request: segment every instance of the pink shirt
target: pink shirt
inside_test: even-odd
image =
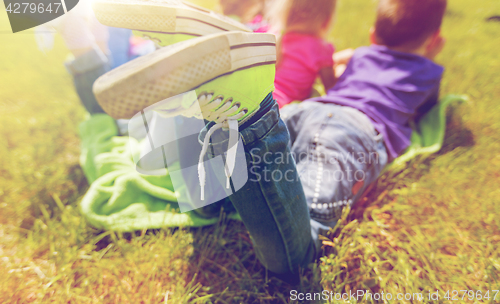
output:
[[[312,87],[320,69],[327,67],[333,67],[333,58],[334,48],[332,44],[318,37],[310,35],[290,32],[283,36],[281,43],[281,60],[276,72],[274,97],[277,101],[280,107],[296,100],[303,100],[310,97]]]

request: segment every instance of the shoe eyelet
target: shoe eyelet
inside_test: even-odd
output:
[[[207,96],[208,95],[206,91],[202,91],[198,96],[198,100],[199,99],[204,96]]]
[[[239,109],[241,107],[241,103],[239,102],[237,102],[233,105],[235,106]]]
[[[249,111],[248,108],[244,107],[246,108],[244,108],[239,112],[244,112],[245,114],[245,116],[248,112]]]
[[[222,102],[224,100],[224,96],[223,95],[219,95],[214,98],[212,99],[215,100],[220,99]]]

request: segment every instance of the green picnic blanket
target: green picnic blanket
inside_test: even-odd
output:
[[[91,116],[80,125],[81,147],[80,163],[89,182],[90,187],[80,203],[81,212],[91,225],[101,229],[126,232],[130,231],[168,227],[199,227],[213,224],[217,222],[218,218],[203,218],[193,212],[180,213],[172,183],[167,170],[164,175],[145,175],[137,172],[133,160],[133,155],[139,152],[139,142],[126,136],[118,136],[118,131],[114,119],[104,114],[99,114]],[[405,153],[388,166],[385,170],[396,170],[404,166],[410,160],[419,155],[425,156],[439,151],[442,146],[446,127],[445,112],[450,103],[456,101],[465,101],[467,97],[460,95],[449,95],[444,98],[420,120],[419,124],[414,127],[411,144]],[[239,214],[230,214],[228,218],[239,219]]]
[[[133,155],[139,152],[139,142],[127,136],[118,136],[118,130],[114,119],[105,114],[95,114],[80,124],[81,148],[80,164],[89,183],[90,187],[80,203],[80,210],[89,223],[95,227],[101,229],[126,232],[145,229],[151,229],[165,227],[195,227],[211,225],[217,222],[218,218],[205,219],[192,212],[180,213],[172,183],[167,170],[164,175],[144,175],[136,171]],[[228,218],[239,219],[239,215],[233,214]]]

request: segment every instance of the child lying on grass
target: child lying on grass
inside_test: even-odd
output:
[[[293,144],[291,149],[297,156],[307,152],[307,158],[296,160],[299,172],[315,172],[316,177],[303,179],[302,183],[310,211],[311,218],[329,226],[334,225],[344,205],[351,205],[357,201],[369,184],[374,182],[385,165],[402,153],[410,143],[411,129],[408,124],[422,109],[436,103],[443,69],[431,61],[443,49],[444,41],[439,31],[446,4],[445,0],[406,1],[402,0],[381,0],[378,7],[376,22],[370,33],[371,46],[357,49],[336,85],[324,96],[312,99],[299,105],[295,104],[282,109],[282,116],[289,130]]]
[[[283,108],[281,114],[272,95],[275,57],[272,35],[231,31],[204,35],[164,49],[118,68],[99,79],[94,86],[97,99],[107,113],[116,118],[129,118],[150,106],[187,91],[196,93],[196,101],[170,104],[160,103],[163,114],[201,117],[209,122],[196,138],[183,138],[183,145],[189,142],[190,147],[203,145],[200,161],[196,158],[186,161],[192,166],[198,164],[200,186],[205,184],[204,152],[210,160],[225,154],[225,164],[215,169],[234,183],[233,169],[236,159],[229,146],[236,134],[243,143],[248,181],[230,195],[229,199],[249,231],[258,258],[270,271],[287,276],[298,272],[299,267],[305,267],[320,254],[319,234],[334,226],[343,209],[354,204],[392,158],[396,157],[409,145],[411,132],[408,123],[427,104],[436,102],[443,68],[432,61],[445,45],[440,30],[447,0],[380,0],[375,26],[371,33],[373,45],[357,49],[344,73],[327,95]],[[141,1],[143,19],[149,8],[153,15],[158,9],[158,1]],[[179,14],[184,12],[172,4],[171,0],[161,8]],[[226,181],[210,180],[208,185],[226,188]],[[113,1],[113,16],[121,13],[121,3]],[[185,149],[179,152],[180,163],[192,152]],[[190,189],[193,193],[203,193],[203,186]],[[137,28],[136,18],[130,18],[130,28]],[[204,20],[208,16],[186,10]],[[292,153],[296,158],[283,157]]]

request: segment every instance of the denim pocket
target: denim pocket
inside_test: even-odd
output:
[[[317,107],[314,112],[310,114],[302,125],[297,141],[294,145],[294,152],[301,154],[297,165],[310,211],[311,218],[323,223],[328,223],[339,218],[344,207],[352,204],[359,199],[365,189],[376,179],[387,160],[385,149],[382,137],[378,135],[370,121],[363,113],[351,108],[326,104]]]

